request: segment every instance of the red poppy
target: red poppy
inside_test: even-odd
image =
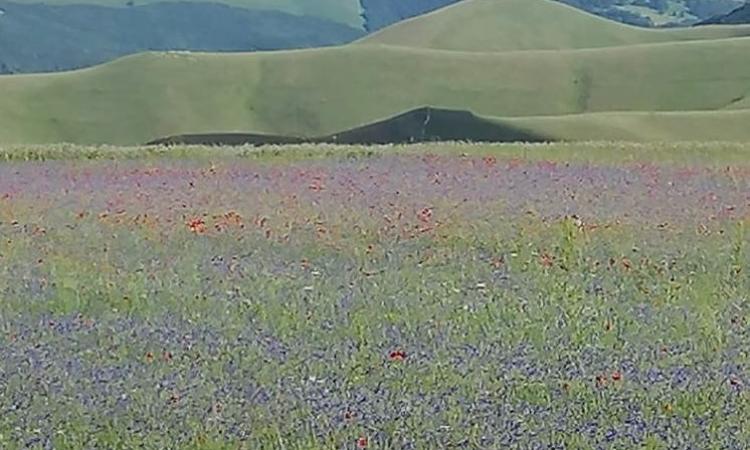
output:
[[[362,436],[357,439],[357,447],[361,449],[367,448],[369,443],[368,437]]]
[[[612,380],[615,381],[620,381],[622,380],[622,376],[621,372],[617,371],[614,371],[611,376]]]
[[[393,361],[403,361],[406,359],[407,355],[405,351],[401,350],[393,350],[389,355],[390,359]]]
[[[187,225],[190,231],[197,234],[203,234],[206,230],[206,224],[204,219],[200,217],[190,219],[187,223]]]

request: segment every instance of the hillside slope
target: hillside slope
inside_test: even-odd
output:
[[[691,141],[725,141],[750,142],[750,110],[731,111],[646,112],[626,112],[579,114],[575,115],[505,119],[493,119],[497,124],[524,130],[529,134],[547,136],[552,140],[575,141],[604,140],[615,141],[655,141],[668,142]]]
[[[371,31],[376,31],[397,22],[429,12],[454,3],[461,0],[411,0],[407,1],[401,0],[360,0],[362,7],[364,21],[366,30]]]
[[[143,54],[94,68],[61,74],[1,76],[0,143],[38,143],[57,142],[134,144],[165,136],[188,133],[241,131],[283,135],[316,136],[336,132],[425,105],[468,110],[478,114],[505,117],[575,114],[585,112],[715,110],[733,106],[748,94],[750,79],[750,37],[586,50],[485,53],[437,51],[366,45],[315,50],[241,54]]]
[[[651,43],[750,36],[750,27],[706,27],[683,29],[658,30],[638,28],[621,24],[592,15],[552,0],[465,0],[435,12],[396,24],[361,40],[359,44],[380,44],[463,51],[493,51],[594,48]]]
[[[610,19],[625,23],[641,26],[661,26],[670,25],[688,26],[709,18],[726,13],[738,7],[744,0],[556,0]]]
[[[211,2],[246,9],[275,11],[304,16],[323,18],[361,28],[362,26],[361,8],[359,0],[210,0]],[[22,4],[55,5],[59,6],[74,5],[90,5],[106,7],[125,8],[135,6],[150,5],[167,2],[184,4],[192,2],[201,3],[208,0],[14,0]]]
[[[216,133],[197,135],[180,135],[155,140],[149,145],[276,145],[306,143],[331,143],[360,145],[449,141],[486,142],[522,142],[589,141],[596,140],[642,142],[720,141],[729,142],[750,142],[750,111],[661,112],[657,113],[632,112],[616,113],[597,113],[560,116],[531,117],[508,119],[477,116],[466,111],[449,110],[432,108],[420,108],[350,130],[345,130],[325,137],[307,138],[240,133],[226,134]]]
[[[727,25],[746,24],[750,24],[750,1],[744,5],[725,15],[717,16],[703,22],[703,24],[718,24]]]
[[[231,7],[216,3],[163,3],[125,8],[111,8],[87,5],[51,6],[40,4],[19,4],[0,0],[0,73],[57,71],[99,64],[129,54],[150,50],[245,51],[314,47],[346,43],[362,35],[363,31],[335,22],[314,17],[299,16],[275,11],[251,10]]]

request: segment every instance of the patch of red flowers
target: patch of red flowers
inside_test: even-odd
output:
[[[404,361],[407,357],[407,355],[405,351],[401,350],[395,350],[391,352],[390,352],[389,356],[390,360],[395,361]]]
[[[623,377],[622,376],[621,372],[617,371],[614,371],[611,376],[612,380],[616,382],[619,381],[621,381]]]
[[[363,449],[368,447],[369,443],[368,437],[362,436],[358,438],[356,443],[357,447],[358,448]]]
[[[200,217],[190,219],[187,223],[187,225],[190,231],[196,234],[201,234],[206,232],[206,224],[204,219]]]

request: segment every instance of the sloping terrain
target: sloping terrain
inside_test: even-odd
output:
[[[180,135],[154,140],[148,145],[276,145],[310,143],[329,143],[362,145],[431,142],[440,141],[493,142],[536,142],[604,140],[609,141],[661,142],[704,141],[744,142],[750,141],[750,110],[733,111],[593,113],[562,116],[530,117],[507,119],[475,116],[471,112],[430,108],[420,108],[394,117],[321,138],[307,138],[239,133]]]
[[[534,142],[551,140],[548,137],[524,131],[502,123],[477,116],[470,112],[427,107],[423,107],[410,111],[373,123],[321,137],[302,138],[290,136],[228,133],[220,134],[197,134],[181,135],[158,139],[147,143],[151,145],[272,145],[306,143],[328,143],[362,145],[387,144],[403,144],[423,142],[447,141],[496,142]]]
[[[368,31],[376,31],[397,22],[455,3],[461,0],[411,0],[407,1],[401,0],[361,0],[362,11],[365,27]]]
[[[299,15],[323,18],[357,27],[362,27],[361,7],[358,0],[211,0],[211,2],[233,6],[246,9],[276,11]],[[150,5],[161,3],[168,1],[181,4],[193,2],[201,3],[207,0],[14,0],[23,4],[36,4],[64,6],[71,5],[92,5],[105,7],[124,8],[135,6]]]
[[[129,54],[150,50],[243,51],[315,47],[346,43],[362,35],[363,31],[329,20],[272,11],[243,9],[216,3],[161,3],[125,8],[113,8],[91,5],[50,6],[42,4],[20,4],[0,0],[0,8],[4,12],[0,17],[0,73],[57,71],[99,64]]]
[[[722,24],[726,25],[749,24],[750,22],[750,2],[749,2],[727,14],[717,16],[703,22],[703,24]]]
[[[422,48],[468,51],[495,51],[586,48],[592,48],[678,41],[727,38],[750,35],[750,27],[706,27],[683,29],[655,30],[628,26],[604,19],[551,0],[467,0],[426,15],[397,24],[363,39],[359,43],[394,45]]]
[[[717,110],[733,106],[746,95],[750,84],[750,38],[740,38],[586,50],[493,53],[452,52],[364,45],[316,50],[242,54],[177,54],[153,53],[129,57],[95,68],[60,74],[12,76],[0,77],[0,123],[0,142],[21,143],[71,142],[133,144],[182,133],[245,132],[298,136],[320,136],[348,129],[424,105],[469,110],[477,114],[502,117],[565,115],[588,112]]]
[[[669,136],[685,124],[687,135],[713,137],[723,126],[701,127],[699,123],[734,123],[744,118],[743,111],[750,108],[750,37],[730,37],[747,35],[750,27],[734,26],[701,27],[692,29],[651,31],[620,25],[547,0],[467,0],[462,3],[387,29],[355,45],[309,50],[231,54],[155,52],[128,57],[103,65],[73,72],[0,77],[0,143],[50,143],[63,141],[88,144],[138,144],[165,136],[239,133],[308,139],[356,129],[360,141],[372,128],[357,128],[420,107],[468,111],[535,136],[570,139]],[[514,12],[519,25],[495,26],[501,12]],[[547,17],[547,33],[526,31],[523,26]],[[525,47],[568,47],[556,50],[521,50]],[[648,130],[651,124],[660,124],[653,133],[644,135],[638,127]],[[436,35],[425,24],[443,28],[444,35]],[[400,116],[408,125],[413,115]],[[650,116],[644,112],[678,114]],[[399,34],[405,42],[394,40]]]
[[[306,48],[351,42],[364,34],[459,1],[453,0],[146,0],[0,0],[0,73],[26,73],[70,70],[110,61],[118,57],[149,50],[242,51]],[[521,1],[491,0],[492,6],[481,10],[470,0],[465,0],[468,6],[464,18],[454,16],[450,23],[433,23],[432,19],[391,30],[372,41],[440,48],[492,50],[589,47],[688,39],[715,38],[743,32],[710,30],[655,34],[642,29],[619,27],[613,23],[580,14],[579,10],[561,9],[561,3],[536,0]],[[557,0],[607,17],[647,26],[671,20],[686,22],[678,13],[688,11],[696,20],[727,12],[737,6],[739,0],[671,0],[650,1],[636,0]],[[442,38],[447,42],[433,39],[429,33],[443,35],[446,31],[456,36]],[[476,21],[482,14],[486,15],[481,23]],[[551,17],[561,13],[560,20]]]
[[[744,0],[556,0],[604,17],[624,23],[641,26],[658,26],[691,25],[711,17],[724,14],[738,7]]]
[[[498,123],[524,130],[531,134],[541,134],[557,141],[586,141],[590,140],[645,141],[677,142],[682,141],[727,141],[750,142],[750,110],[731,111],[644,112],[623,112],[582,114],[563,116],[517,118],[509,119],[495,119]]]

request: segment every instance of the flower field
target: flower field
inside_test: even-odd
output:
[[[178,155],[137,150],[5,152],[0,168],[0,448],[109,449],[435,449],[439,448],[608,449],[747,449],[750,441],[750,151],[747,147],[549,146],[490,146],[447,144],[410,148],[244,151],[214,149],[184,150]]]

